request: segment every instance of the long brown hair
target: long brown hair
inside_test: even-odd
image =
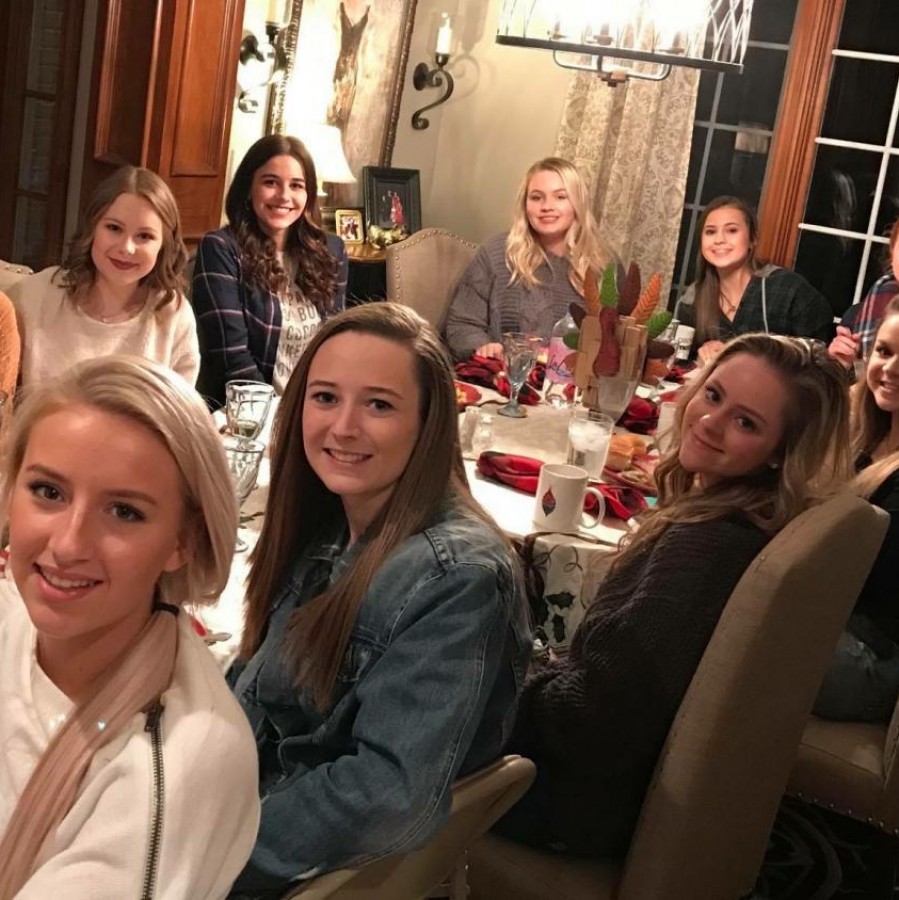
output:
[[[254,174],[274,156],[292,156],[303,169],[307,195],[306,206],[302,214],[288,230],[284,253],[296,263],[295,282],[307,300],[311,300],[323,315],[331,311],[338,280],[338,262],[327,247],[326,236],[322,228],[317,195],[318,185],[314,161],[303,143],[293,136],[275,134],[264,136],[251,146],[236,169],[226,197],[225,208],[229,224],[241,251],[241,264],[244,276],[248,282],[274,293],[286,291],[290,282],[288,272],[278,259],[274,241],[261,227],[252,205],[251,197]]]
[[[672,443],[656,469],[659,501],[657,509],[648,514],[615,565],[632,553],[656,540],[673,524],[710,521],[733,515],[742,516],[769,534],[773,534],[813,502],[847,483],[850,474],[848,408],[848,394],[844,370],[817,342],[764,334],[749,334],[734,338],[683,394],[676,409]],[[784,434],[776,455],[781,461],[777,468],[766,466],[739,478],[725,480],[701,491],[697,488],[695,476],[681,465],[679,458],[681,432],[686,405],[704,388],[707,380],[723,362],[742,353],[762,360],[780,375],[789,398],[785,411]]]
[[[732,196],[720,196],[710,201],[703,210],[697,227],[698,243],[696,262],[697,275],[694,285],[694,300],[697,346],[705,342],[719,337],[720,306],[720,279],[716,268],[705,259],[702,250],[702,235],[705,224],[710,214],[716,210],[724,208],[734,208],[743,216],[748,230],[750,246],[749,268],[754,269],[761,263],[755,258],[754,250],[758,240],[758,222],[755,212],[743,199]]]
[[[862,377],[853,389],[852,450],[856,457],[862,454],[873,455],[879,446],[890,435],[894,413],[883,410],[878,406],[867,383],[867,377]],[[853,483],[855,488],[861,496],[869,498],[889,476],[899,468],[899,448],[894,448],[892,452],[863,469],[856,477]],[[899,315],[899,295],[888,302],[878,332],[891,317]]]
[[[28,394],[14,415],[3,451],[1,503],[6,510],[35,424],[46,416],[70,405],[86,405],[139,423],[163,442],[179,467],[184,507],[184,531],[189,560],[181,570],[163,575],[157,585],[159,597],[169,603],[212,604],[227,584],[237,527],[237,508],[220,440],[202,401],[189,385],[162,366],[148,360],[119,356],[86,361]],[[21,795],[0,842],[0,898],[14,897],[27,881],[42,843],[69,811],[95,753],[115,738],[137,713],[156,699],[170,684],[178,647],[177,620],[169,611],[154,611],[132,646],[88,690],[45,749]],[[11,533],[11,553],[16,554],[15,529]]]
[[[162,243],[154,269],[139,282],[153,293],[162,293],[155,309],[160,310],[167,304],[181,299],[184,287],[183,273],[187,259],[187,252],[183,241],[178,205],[170,189],[160,176],[148,169],[131,166],[123,166],[99,184],[88,200],[76,231],[69,244],[62,266],[61,283],[74,303],[80,303],[98,275],[91,254],[95,229],[101,218],[121,194],[133,194],[146,200],[160,218],[162,225]]]
[[[303,414],[309,369],[318,350],[335,335],[352,332],[382,337],[410,350],[415,359],[420,395],[420,433],[406,467],[385,504],[359,541],[360,548],[348,570],[330,587],[294,612],[284,645],[298,686],[306,689],[319,707],[328,703],[360,604],[371,580],[383,563],[403,541],[426,528],[448,501],[455,502],[490,525],[494,525],[469,494],[459,447],[455,393],[452,372],[445,350],[433,329],[411,309],[391,302],[359,306],[330,319],[316,332],[293,372],[280,403],[273,434],[269,496],[261,534],[253,554],[247,586],[246,617],[239,654],[248,659],[259,647],[272,603],[299,558],[324,535],[346,524],[340,497],[328,490],[312,469],[304,453]]]

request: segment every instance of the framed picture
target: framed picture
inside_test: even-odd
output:
[[[340,129],[344,152],[357,185],[331,185],[328,191],[332,204],[343,208],[361,204],[359,181],[363,165],[389,166],[392,155],[417,0],[291,0],[289,22],[280,40],[288,64],[284,80],[273,86],[267,125],[267,133],[288,133],[303,139],[304,127],[328,124]]]
[[[335,212],[335,230],[338,235],[347,244],[361,244],[364,240],[364,211],[360,208],[337,208]]]
[[[364,195],[365,216],[367,224],[390,230],[402,229],[411,234],[421,228],[420,170],[365,166],[362,171]]]

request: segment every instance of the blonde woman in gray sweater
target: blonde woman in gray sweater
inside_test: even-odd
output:
[[[614,256],[602,239],[589,203],[586,187],[577,169],[568,161],[552,157],[535,162],[524,176],[519,189],[514,220],[510,231],[492,238],[482,245],[457,286],[445,327],[445,339],[455,359],[465,359],[473,355],[502,358],[502,332],[517,331],[537,334],[548,340],[554,323],[563,316],[572,302],[581,303],[586,268],[602,269]]]

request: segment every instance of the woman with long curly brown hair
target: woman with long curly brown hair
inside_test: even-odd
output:
[[[344,309],[348,259],[341,238],[322,230],[317,197],[318,186],[314,161],[303,143],[291,136],[267,135],[251,146],[236,170],[226,198],[227,226],[204,236],[198,248],[193,275],[192,299],[198,322],[202,360],[198,388],[214,407],[224,403],[224,385],[230,379],[247,379],[270,383],[280,395],[305,347],[324,319]]]
[[[59,374],[81,360],[118,354],[130,354],[152,359],[174,370],[193,385],[199,371],[199,353],[194,315],[183,294],[182,273],[187,257],[181,234],[179,211],[171,190],[158,175],[147,169],[125,165],[99,184],[89,199],[61,267],[50,267],[20,280],[8,289],[16,310],[22,343],[21,382],[25,387]]]
[[[656,468],[660,503],[646,517],[621,554],[574,636],[567,656],[544,665],[525,685],[511,750],[532,757],[539,771],[534,786],[499,824],[499,830],[520,841],[583,855],[607,856],[625,853],[664,739],[729,597],[745,570],[774,534],[816,500],[844,484],[848,475],[848,399],[843,371],[819,343],[753,333],[733,340],[685,392],[676,412],[673,443]]]

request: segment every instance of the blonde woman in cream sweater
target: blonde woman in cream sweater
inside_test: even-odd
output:
[[[85,359],[118,354],[136,355],[155,360],[195,384],[199,369],[199,351],[193,312],[181,292],[181,274],[186,260],[177,205],[165,182],[149,170],[127,166],[120,169],[100,184],[89,201],[62,268],[49,268],[18,281],[10,289],[22,338],[22,384],[26,386],[46,380]]]

